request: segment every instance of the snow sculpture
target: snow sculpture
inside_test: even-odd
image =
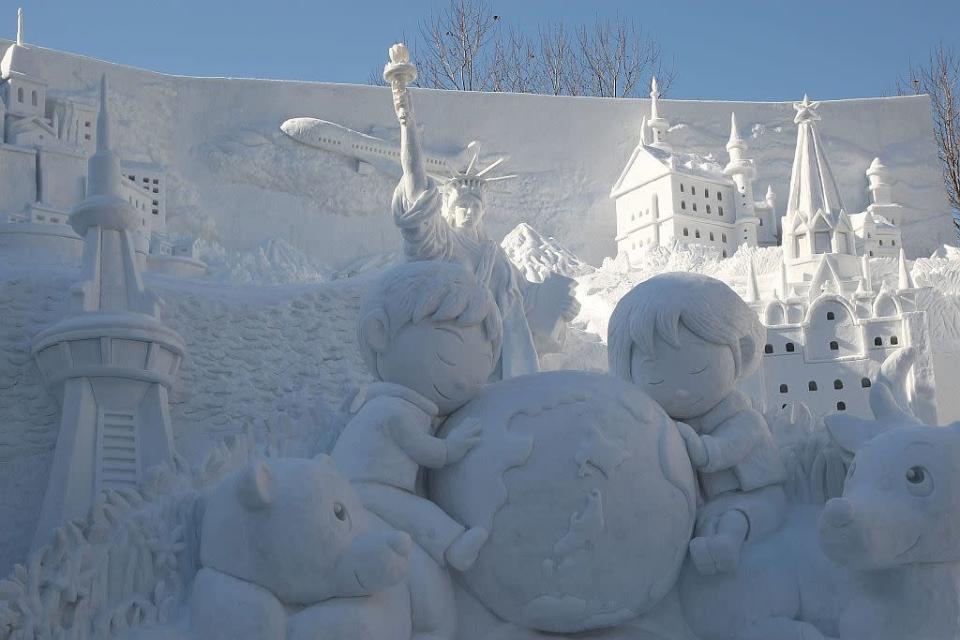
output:
[[[361,303],[358,340],[371,371],[379,381],[358,395],[353,404],[354,415],[341,434],[331,456],[357,488],[366,507],[393,526],[408,533],[437,562],[465,571],[473,562],[488,533],[481,526],[466,530],[430,501],[415,493],[419,467],[438,469],[457,462],[477,443],[478,424],[441,440],[432,434],[440,419],[465,404],[483,387],[492,371],[500,349],[501,333],[500,317],[490,292],[460,265],[442,262],[414,262],[399,266],[387,272]]]
[[[636,386],[604,374],[562,370],[519,377],[491,385],[447,420],[441,432],[446,438],[467,431],[478,421],[482,426],[481,440],[458,464],[429,473],[428,494],[458,522],[491,531],[474,565],[459,577],[471,593],[497,615],[519,626],[553,632],[571,632],[616,626],[649,610],[673,587],[683,561],[694,521],[696,492],[693,474],[682,440],[670,418]]]
[[[199,637],[207,639],[294,640],[322,637],[336,639],[407,640],[412,637],[451,638],[456,621],[449,579],[413,544],[409,536],[384,525],[365,511],[359,496],[326,455],[313,460],[287,458],[256,462],[225,479],[208,499],[201,528],[200,555],[202,567],[194,583],[190,606],[192,624]]]
[[[428,174],[414,117],[413,104],[407,85],[415,79],[416,71],[403,44],[396,44],[390,50],[391,62],[385,66],[384,77],[391,85],[396,114],[401,126],[401,161],[403,176],[394,194],[392,207],[394,219],[402,234],[407,257],[412,260],[441,260],[458,262],[473,272],[492,292],[503,319],[504,333],[502,353],[494,377],[505,378],[537,371],[539,364],[534,338],[541,337],[544,345],[561,343],[566,324],[580,309],[572,293],[572,281],[564,280],[564,287],[548,286],[527,281],[509,260],[502,249],[484,230],[483,217],[485,212],[484,191],[487,184],[508,176],[487,177],[488,173],[502,162],[502,158],[482,169],[478,165],[476,152],[465,171],[456,173],[442,190]]]
[[[104,489],[135,488],[150,468],[172,461],[173,439],[167,399],[185,349],[181,337],[159,320],[160,299],[143,286],[135,253],[135,237],[141,225],[141,215],[121,193],[122,177],[118,158],[110,147],[106,78],[102,78],[96,152],[89,160],[88,196],[71,211],[70,223],[78,235],[84,238],[83,281],[72,286],[72,315],[39,333],[33,340],[32,351],[49,387],[62,401],[62,413],[55,454],[35,539],[42,545],[56,526],[86,513]]]
[[[927,427],[903,411],[895,398],[917,354],[908,348],[889,357],[870,393],[874,422],[847,415],[828,416],[826,423],[834,442],[854,454],[840,498],[831,499],[822,510],[815,507],[794,507],[779,532],[745,548],[739,571],[706,577],[686,567],[679,582],[686,621],[701,640],[728,638],[824,638],[887,640],[910,638],[956,638],[960,581],[960,555],[957,551],[960,521],[956,508],[960,479],[953,462],[960,453],[960,423],[945,427]]]
[[[748,398],[735,389],[738,381],[751,374],[759,364],[759,347],[765,330],[751,310],[726,284],[705,276],[678,272],[658,275],[638,285],[620,300],[611,317],[608,330],[610,371],[644,389],[673,419],[685,421],[677,424],[693,464],[699,471],[699,479],[706,503],[698,515],[696,536],[690,543],[690,556],[699,571],[705,575],[736,569],[742,544],[749,538],[753,542],[779,527],[787,504],[783,488],[784,468],[764,417],[752,409]]]

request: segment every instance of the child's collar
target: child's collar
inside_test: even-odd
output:
[[[436,417],[440,410],[435,403],[410,388],[398,384],[379,381],[368,385],[360,389],[350,405],[350,413],[356,413],[369,401],[378,397],[392,397],[406,400],[432,417]]]
[[[735,389],[709,411],[699,417],[683,421],[694,427],[700,434],[710,433],[719,425],[733,416],[751,407],[748,399],[743,393]]]

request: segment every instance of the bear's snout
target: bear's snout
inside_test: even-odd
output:
[[[853,522],[855,511],[853,505],[849,500],[842,498],[833,498],[828,501],[823,510],[821,518],[824,525],[835,528],[845,527]]]

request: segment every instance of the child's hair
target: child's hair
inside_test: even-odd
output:
[[[502,344],[502,323],[499,310],[489,289],[478,281],[474,275],[458,264],[440,261],[413,261],[389,269],[370,289],[361,301],[358,328],[358,341],[363,358],[372,371],[376,371],[376,354],[363,337],[362,320],[373,310],[383,309],[387,317],[389,334],[391,339],[407,324],[430,320],[436,322],[453,322],[463,327],[481,325],[486,339],[492,343],[494,359],[498,361]]]
[[[680,346],[678,332],[681,323],[700,338],[712,343],[728,345],[733,353],[737,378],[741,379],[751,374],[759,364],[759,347],[765,340],[766,331],[755,312],[731,289],[721,281],[699,274],[672,272],[655,276],[637,285],[622,298],[615,307],[608,324],[608,358],[610,373],[627,380],[631,380],[632,349],[638,349],[645,354],[653,354],[653,342],[655,334],[672,346]]]

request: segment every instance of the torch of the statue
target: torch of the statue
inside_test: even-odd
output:
[[[405,44],[401,43],[397,43],[390,47],[389,54],[390,62],[385,65],[383,73],[383,77],[385,81],[389,82],[394,89],[401,89],[415,80],[417,76],[417,72],[416,68],[410,61],[409,52]]]

